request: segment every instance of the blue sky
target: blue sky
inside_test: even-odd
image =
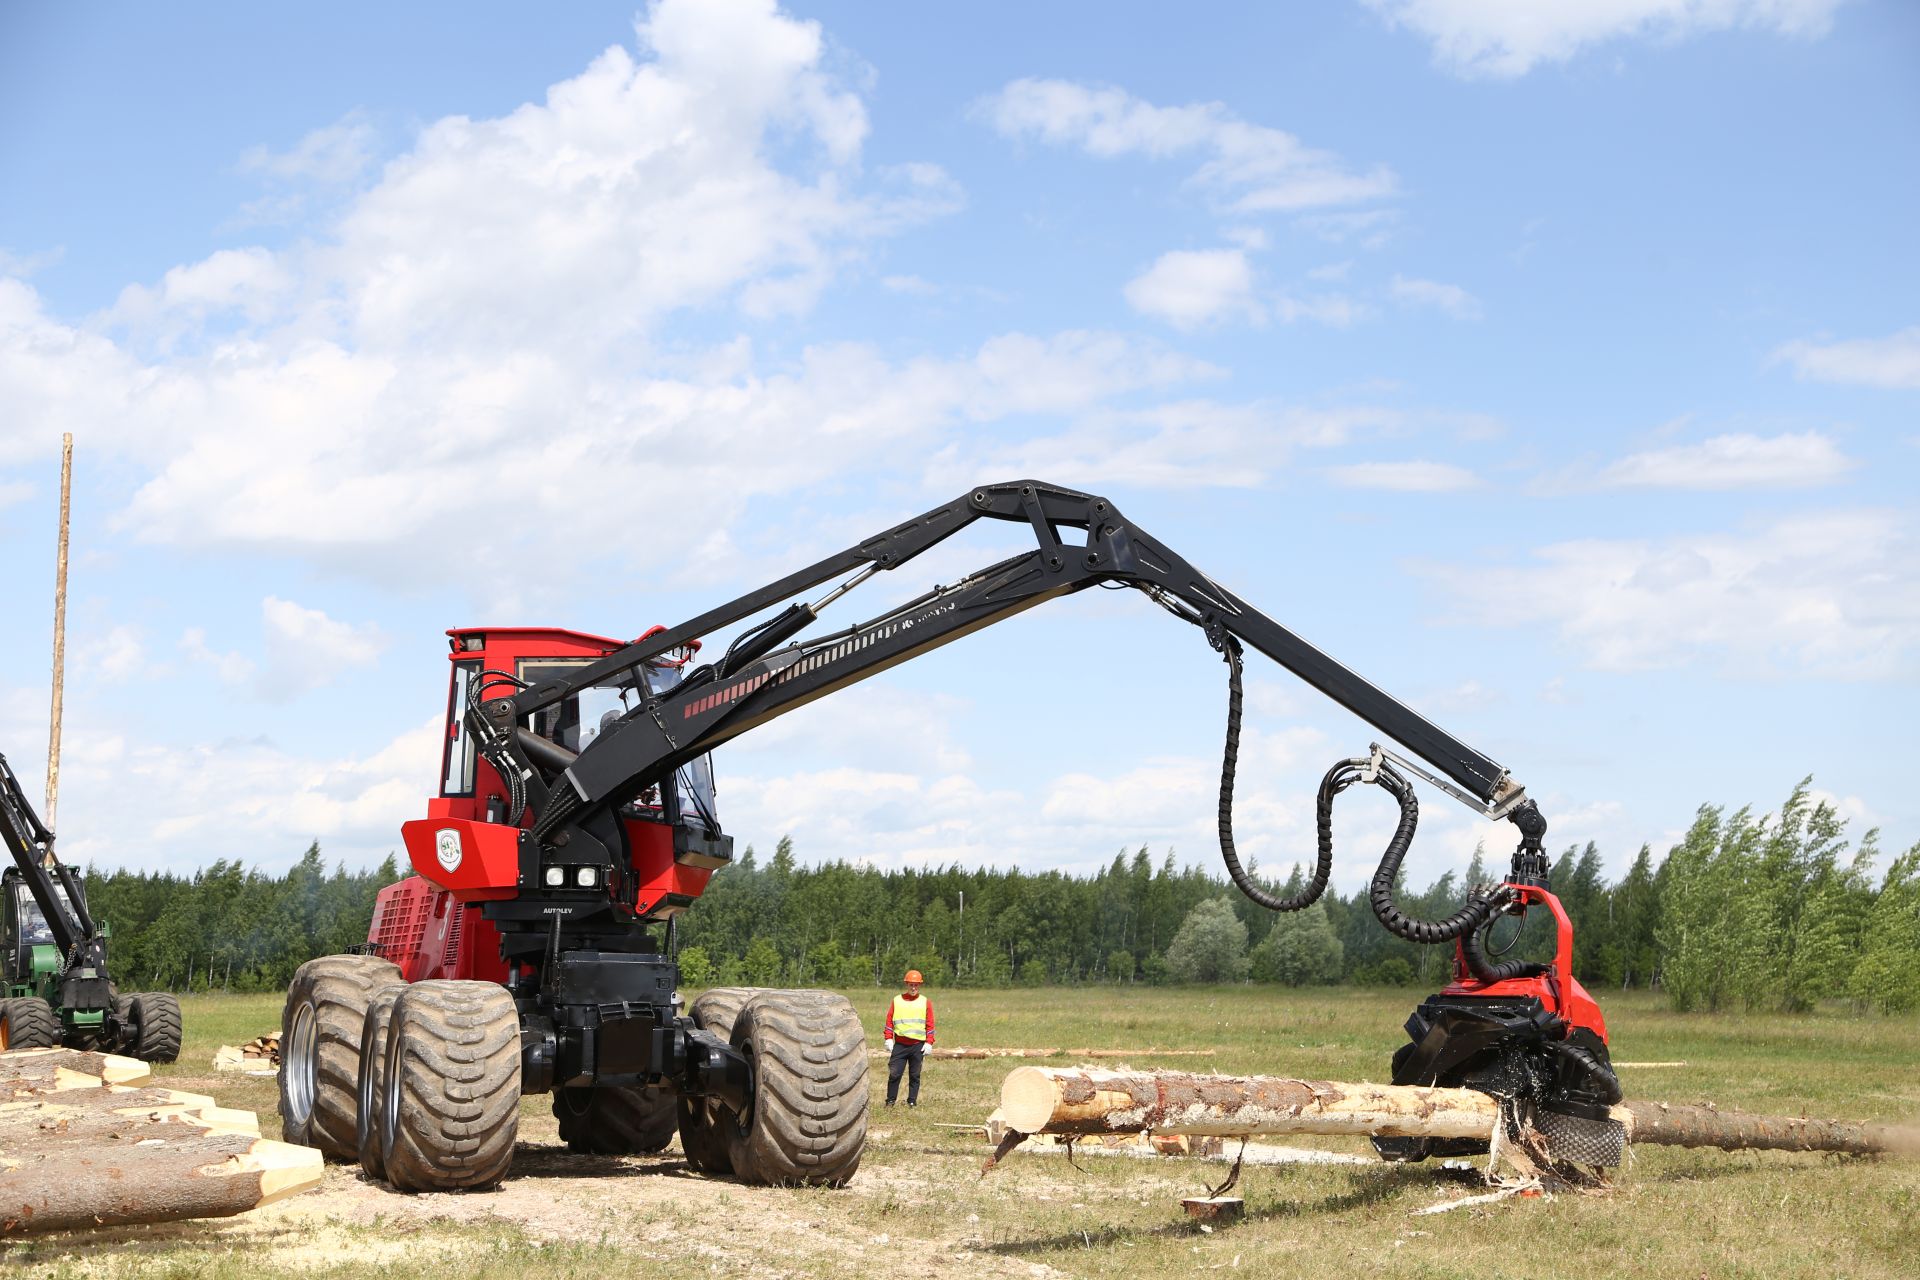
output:
[[[659,4],[334,6],[308,13],[212,4],[183,13],[18,3],[0,11],[0,525],[13,607],[0,649],[0,748],[33,785],[43,769],[59,433],[77,437],[62,844],[77,861],[185,870],[223,856],[282,867],[312,839],[353,865],[383,857],[434,785],[448,625],[547,624],[623,636],[682,619],[986,481],[1030,475],[1095,492],[1278,619],[1512,769],[1547,811],[1554,847],[1595,839],[1617,872],[1643,841],[1665,848],[1704,802],[1774,806],[1802,775],[1891,847],[1920,840],[1920,802],[1909,779],[1920,607],[1913,492],[1920,469],[1919,11],[1891,0],[1604,0],[1544,7],[1471,0],[1378,0],[1314,6],[969,5]],[[1210,866],[1225,674],[1201,639],[1134,598],[1096,592],[1025,615],[730,743],[718,759],[724,820],[743,842],[793,834],[802,857],[1088,869],[1140,843]],[[1372,731],[1256,658],[1241,781],[1241,847],[1274,868],[1311,853],[1312,790],[1328,763],[1366,749]],[[1411,871],[1420,881],[1512,838],[1431,792]],[[988,530],[844,601],[839,626],[1018,546]],[[1340,810],[1338,882],[1368,874],[1391,815],[1371,794]]]

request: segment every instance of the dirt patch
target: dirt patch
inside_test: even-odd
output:
[[[140,1275],[155,1246],[243,1253],[261,1274],[292,1274],[352,1263],[457,1270],[462,1259],[493,1250],[504,1238],[539,1245],[586,1245],[610,1248],[634,1265],[652,1260],[697,1274],[777,1277],[884,1273],[910,1277],[1054,1277],[1063,1274],[1044,1264],[977,1251],[983,1240],[970,1231],[945,1229],[933,1209],[943,1193],[942,1181],[969,1176],[960,1166],[944,1177],[886,1165],[864,1169],[842,1190],[756,1188],[691,1174],[676,1148],[654,1157],[584,1157],[537,1140],[519,1145],[509,1180],[487,1192],[403,1194],[363,1176],[357,1166],[329,1165],[321,1187],[234,1219],[175,1224],[158,1236],[131,1232],[89,1237],[102,1274]]]

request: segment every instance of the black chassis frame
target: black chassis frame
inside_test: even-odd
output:
[[[1539,815],[1507,770],[1332,659],[1204,574],[1132,522],[1105,498],[1031,479],[984,486],[768,585],[545,683],[486,700],[465,715],[480,751],[503,777],[521,777],[533,822],[522,834],[518,895],[481,908],[500,929],[523,1025],[523,1083],[529,1093],[558,1085],[671,1083],[688,1095],[718,1097],[742,1114],[753,1083],[746,1059],[677,1012],[675,967],[653,924],[621,901],[628,851],[621,813],[642,791],[657,785],[669,806],[677,801],[673,772],[726,741],[797,707],[1050,600],[1102,585],[1138,588],[1221,647],[1229,635],[1260,651],[1449,778],[1463,800],[1527,828]],[[789,644],[827,605],[877,571],[893,571],[981,518],[1026,524],[1037,546],[843,631]],[[589,686],[631,685],[641,702],[576,756],[524,731],[527,718]],[[813,604],[795,603],[742,634],[727,654],[658,696],[648,695],[641,664],[849,573],[855,576]],[[668,809],[678,848],[722,863],[731,853]],[[600,870],[598,889],[547,888],[540,872],[552,865]]]

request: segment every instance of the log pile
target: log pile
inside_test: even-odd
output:
[[[1204,1076],[1177,1072],[1128,1072],[1019,1067],[1003,1083],[1000,1113],[1011,1133],[1091,1136],[1147,1130],[1160,1134],[1236,1136],[1298,1134],[1491,1139],[1502,1112],[1496,1099],[1469,1089],[1347,1083],[1271,1077]],[[1699,1147],[1920,1155],[1920,1130],[1873,1124],[1758,1115],[1709,1106],[1677,1106],[1655,1102],[1631,1102],[1612,1108],[1612,1118],[1623,1124],[1628,1142]]]
[[[220,1107],[210,1097],[148,1086],[148,1065],[129,1058],[63,1049],[0,1052],[0,1237],[39,1232],[235,1215],[318,1184],[323,1174],[320,1151],[262,1139],[254,1113]]]
[[[240,1046],[223,1045],[216,1052],[213,1063],[216,1070],[239,1071],[246,1074],[270,1076],[276,1073],[280,1064],[279,1031],[274,1031],[251,1040]]]

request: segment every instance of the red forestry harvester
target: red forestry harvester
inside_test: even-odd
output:
[[[509,1168],[521,1094],[550,1093],[563,1137],[575,1150],[629,1154],[664,1149],[677,1130],[690,1167],[758,1183],[842,1184],[855,1172],[864,1146],[868,1102],[866,1042],[851,1004],[828,991],[710,990],[683,1011],[673,958],[674,921],[733,855],[717,818],[709,753],[716,746],[805,703],[1049,600],[1096,586],[1133,587],[1204,634],[1229,665],[1228,735],[1220,799],[1220,837],[1229,875],[1244,892],[1274,910],[1301,910],[1322,894],[1330,874],[1332,797],[1357,782],[1379,785],[1398,800],[1402,816],[1371,887],[1375,915],[1399,937],[1455,946],[1458,981],[1415,1011],[1393,1069],[1395,1082],[1466,1084],[1511,1100],[1513,1117],[1588,1139],[1599,1161],[1620,1144],[1604,1107],[1618,1098],[1599,1012],[1569,973],[1570,929],[1545,885],[1544,820],[1505,769],[1350,672],[1205,576],[1098,497],[1031,481],[986,486],[674,628],[655,628],[630,644],[558,629],[455,629],[440,796],[402,831],[416,875],[382,892],[364,953],[322,957],[297,972],[284,1011],[281,1101],[286,1137],[362,1163],[403,1190],[489,1186]],[[1242,644],[1253,646],[1375,727],[1429,767],[1385,747],[1336,765],[1320,786],[1318,865],[1302,893],[1279,899],[1254,881],[1235,857],[1230,818],[1240,719]],[[1394,882],[1414,832],[1418,808],[1407,772],[1521,831],[1507,883],[1472,887],[1459,910],[1442,921],[1411,920],[1394,905]],[[827,606],[880,571],[893,570],[981,518],[1027,525],[1037,546],[840,632],[796,640]],[[1490,964],[1480,938],[1494,918],[1544,904],[1561,922],[1561,956],[1553,967]],[[793,603],[750,627],[717,660],[697,662],[700,640],[849,574],[815,603]],[[1419,1158],[1438,1146],[1382,1142],[1389,1158]]]

